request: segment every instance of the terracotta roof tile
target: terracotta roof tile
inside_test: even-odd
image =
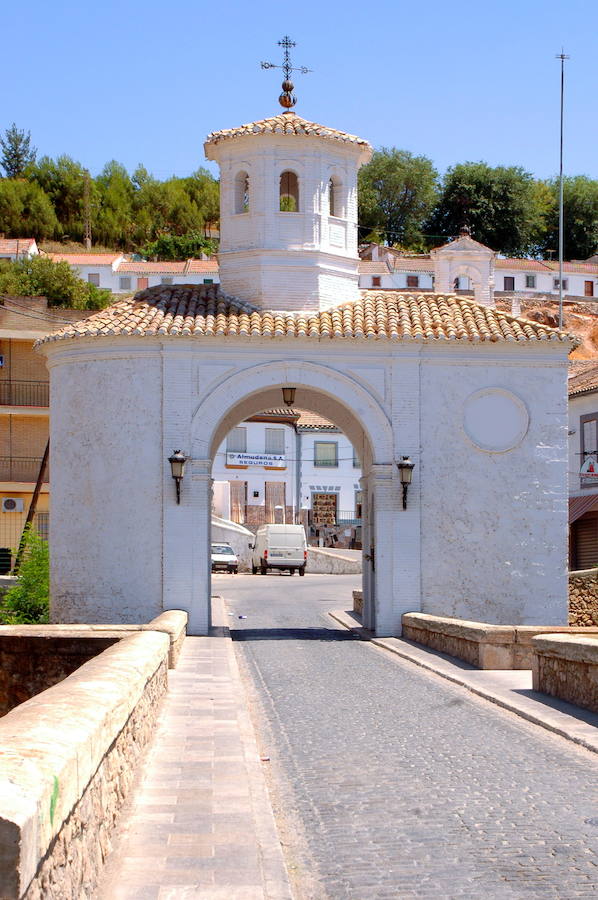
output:
[[[85,253],[61,254],[63,253],[49,253],[47,254],[54,262],[64,261],[72,265],[83,265],[92,266],[97,265],[101,266],[106,265],[111,265],[115,262],[123,257],[122,253],[103,254]]]
[[[296,312],[261,310],[249,303],[222,293],[217,285],[171,285],[150,287],[131,298],[125,298],[81,322],[65,327],[43,341],[119,335],[195,336],[199,337],[228,336],[271,338],[282,337],[406,341],[412,340],[431,341],[444,340],[510,342],[565,341],[577,345],[577,337],[541,324],[482,306],[467,297],[429,293],[411,294],[395,291],[362,291],[359,299],[328,310]]]
[[[374,261],[364,260],[359,262],[358,267],[359,274],[373,274],[388,275],[390,272],[388,265],[385,261]]]
[[[26,238],[12,239],[0,238],[0,255],[8,254],[15,255],[28,251],[35,243],[35,238]]]
[[[598,362],[595,360],[587,360],[589,361],[580,362],[576,365],[571,366],[568,383],[568,395],[572,396],[596,390],[598,390]]]
[[[357,144],[368,149],[372,149],[367,141],[356,136],[308,121],[294,113],[290,112],[246,124],[235,128],[222,130],[210,133],[206,139],[205,146],[216,144],[224,140],[254,134],[283,134],[315,136],[332,140]]]

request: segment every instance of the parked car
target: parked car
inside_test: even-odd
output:
[[[297,570],[300,576],[304,576],[307,559],[307,543],[304,529],[302,525],[269,524],[260,527],[257,531],[252,556],[252,573],[257,574],[258,570],[264,576],[269,569],[288,570],[292,574]]]
[[[238,572],[238,559],[232,547],[226,543],[212,543],[211,548],[211,572],[224,571],[235,574]]]

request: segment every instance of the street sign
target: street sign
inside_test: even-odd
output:
[[[596,456],[590,454],[584,461],[580,470],[580,475],[581,475],[587,478],[598,478],[598,461]]]

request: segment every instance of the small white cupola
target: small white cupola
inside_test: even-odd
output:
[[[210,133],[204,145],[207,158],[216,161],[220,168],[220,238],[219,269],[222,290],[264,308],[283,310],[324,309],[358,298],[357,172],[371,157],[372,149],[368,142],[355,136],[308,121],[291,110],[295,100],[292,83],[286,77],[279,100],[285,111],[275,116],[235,128]]]

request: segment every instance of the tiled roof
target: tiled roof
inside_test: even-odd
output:
[[[383,261],[370,261],[366,260],[359,262],[358,267],[359,274],[373,274],[386,275],[390,274],[388,264]]]
[[[35,238],[26,238],[12,239],[0,238],[0,254],[3,255],[7,254],[14,255],[29,250],[35,243]]]
[[[217,259],[200,260],[198,259],[189,259],[187,262],[187,267],[186,271],[189,273],[217,273],[219,268],[218,261]]]
[[[208,135],[204,146],[213,145],[225,140],[253,134],[284,134],[315,136],[333,140],[357,144],[369,149],[371,145],[366,141],[356,136],[309,121],[292,112],[288,112],[233,128],[214,132]]]
[[[217,336],[256,338],[285,338],[381,340],[411,340],[428,341],[443,340],[507,342],[565,341],[577,345],[576,337],[538,323],[515,317],[507,313],[485,307],[466,297],[435,294],[410,294],[393,291],[363,291],[359,300],[318,312],[296,312],[260,310],[251,304],[220,292],[217,285],[177,285],[151,287],[130,298],[123,299],[77,324],[67,326],[44,340],[61,340],[80,337],[95,337],[121,335],[158,335],[206,337]]]
[[[302,430],[322,430],[331,431],[329,430],[339,431],[340,429],[328,420],[310,411],[300,410],[300,415],[297,427]]]
[[[572,396],[596,390],[598,390],[598,362],[595,360],[588,360],[578,366],[571,367],[568,383],[568,395]]]
[[[186,261],[176,262],[174,261],[162,262],[131,261],[125,260],[118,265],[117,270],[120,274],[126,272],[144,274],[160,274],[164,273],[181,274],[186,273]]]
[[[531,259],[513,258],[496,258],[495,263],[495,267],[497,268],[513,270],[537,271],[548,272],[548,266],[544,261]]]
[[[119,253],[105,254],[81,253],[66,254],[58,253],[51,253],[47,254],[54,262],[64,261],[71,265],[100,266],[111,265],[119,259],[123,258],[123,254]]]

